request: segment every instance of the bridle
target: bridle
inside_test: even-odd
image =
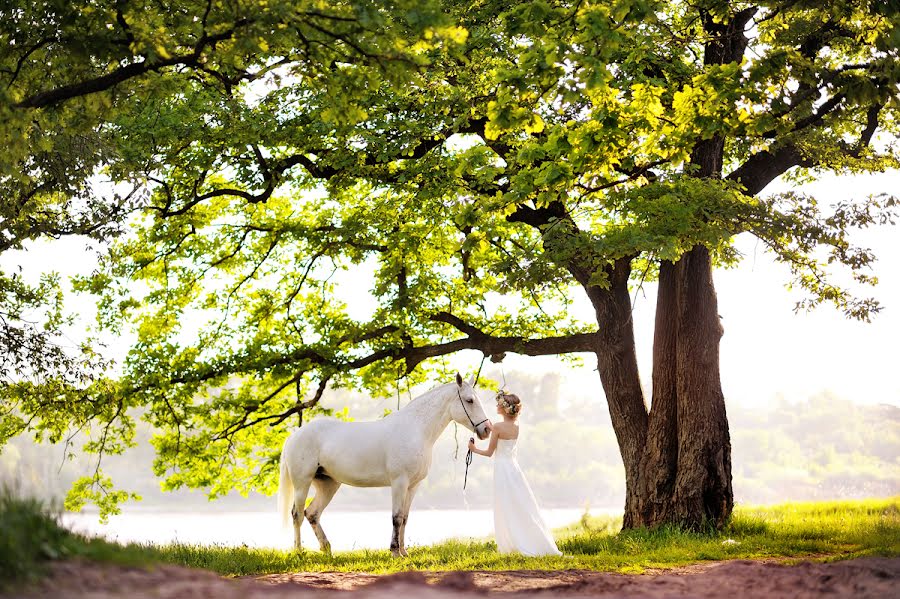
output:
[[[459,391],[459,388],[457,388],[457,392],[459,400],[461,404],[467,417],[472,425],[473,429],[477,435],[477,427],[485,422],[489,421],[488,417],[476,424],[472,419],[467,410],[465,406],[465,400],[463,400]]]
[[[463,400],[459,391],[459,387],[457,387],[457,394],[462,407],[466,415],[473,427],[473,431],[477,434],[477,427],[490,419],[486,418],[477,424],[473,421],[465,406],[465,400]],[[473,452],[469,448],[465,460],[466,467],[464,479],[464,491],[466,489],[468,469],[473,459]]]

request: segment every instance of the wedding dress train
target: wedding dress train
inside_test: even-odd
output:
[[[556,546],[555,542],[541,515],[534,495],[517,461],[517,439],[499,439],[494,455],[494,519],[496,543],[500,553],[508,553],[517,552],[527,556],[562,555]]]

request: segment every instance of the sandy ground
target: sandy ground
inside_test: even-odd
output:
[[[227,579],[210,572],[169,566],[144,569],[70,561],[55,564],[49,577],[30,588],[1,597],[96,599],[128,598],[187,599],[318,599],[393,599],[397,597],[420,597],[426,599],[473,599],[491,595],[503,595],[503,599],[569,597],[636,598],[699,598],[726,597],[730,599],[761,597],[808,598],[826,596],[830,597],[879,598],[900,597],[900,558],[864,558],[830,563],[802,563],[790,566],[771,562],[745,561],[712,562],[671,570],[634,575],[603,573],[579,570],[539,571],[404,573],[386,576],[346,573],[299,573]]]

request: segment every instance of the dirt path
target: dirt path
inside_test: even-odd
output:
[[[568,587],[579,585],[598,577],[605,577],[611,574],[584,570],[515,570],[509,571],[436,572],[411,572],[401,575],[403,580],[410,582],[422,582],[432,585],[456,588],[464,587],[476,590],[501,592],[534,591],[549,589],[564,590]],[[394,580],[394,577],[363,573],[331,572],[299,572],[291,573],[247,576],[242,579],[272,584],[294,583],[321,589],[349,591],[361,589],[381,580],[385,581]],[[682,576],[699,574],[727,563],[723,561],[710,561],[668,569],[646,569],[642,576],[656,576],[661,575]],[[783,564],[789,561],[793,563],[798,560],[785,558],[771,558],[752,561],[758,564]],[[825,555],[815,555],[810,558],[838,557]]]
[[[701,564],[672,571],[635,575],[603,573],[582,570],[424,573],[411,572],[387,576],[339,573],[297,573],[257,578],[225,579],[211,572],[168,566],[146,569],[73,562],[55,563],[51,576],[26,592],[1,597],[95,599],[130,598],[191,599],[335,599],[345,596],[355,599],[393,599],[398,596],[428,599],[476,599],[502,591],[505,598],[551,599],[558,596],[617,598],[711,598],[788,597],[802,599],[822,596],[864,598],[900,597],[900,558],[864,558],[832,563],[802,563],[791,566],[769,562],[741,561]]]

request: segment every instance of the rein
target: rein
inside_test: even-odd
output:
[[[486,418],[477,424],[473,421],[465,406],[465,402],[462,398],[458,388],[457,389],[458,397],[466,415],[473,427],[473,430],[477,433],[477,427],[490,419]],[[466,489],[468,469],[473,459],[473,453],[471,449],[468,449],[465,461],[466,467],[464,481],[464,490]],[[474,441],[474,437],[470,440]]]
[[[473,453],[470,448],[467,453],[465,460],[466,470],[465,468],[464,485],[464,490],[465,492],[467,481],[467,477],[469,466],[471,465],[473,458]],[[472,440],[474,441],[474,437]]]

